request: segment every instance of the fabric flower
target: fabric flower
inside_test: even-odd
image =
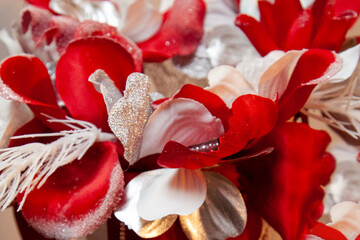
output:
[[[81,237],[95,230],[108,218],[119,201],[123,191],[124,180],[118,154],[118,147],[114,142],[114,135],[105,132],[108,130],[106,107],[101,96],[87,80],[94,69],[102,68],[114,79],[115,83],[120,89],[125,83],[127,75],[132,72],[141,70],[141,64],[134,58],[132,52],[116,41],[102,37],[79,38],[69,44],[66,50],[57,63],[55,77],[56,93],[51,80],[47,68],[38,58],[30,55],[21,55],[8,58],[1,63],[0,70],[0,75],[2,90],[1,94],[6,98],[28,104],[29,108],[33,111],[35,118],[17,131],[15,135],[31,134],[35,139],[20,139],[12,141],[10,148],[1,150],[2,168],[1,180],[3,185],[7,181],[9,185],[4,185],[4,192],[6,196],[2,196],[1,204],[6,207],[12,200],[8,198],[20,193],[17,198],[22,214],[32,227],[47,237],[54,238],[64,238]],[[112,56],[111,60],[121,64],[121,68],[114,68],[109,62],[108,55]],[[7,179],[12,173],[19,174],[18,181],[11,181]],[[58,103],[57,94],[61,97],[66,106],[59,107]],[[15,190],[11,191],[12,183],[15,184]],[[50,197],[44,198],[44,194]]]
[[[299,0],[286,1],[276,0],[273,4],[268,1],[258,1],[258,11],[260,14],[260,23],[251,16],[244,14],[238,15],[235,21],[236,25],[241,28],[261,55],[264,56],[273,50],[299,50],[305,48],[322,48],[332,50],[339,51],[345,39],[346,33],[356,20],[360,11],[360,5],[355,1],[314,1],[313,5],[304,9]]]
[[[246,216],[244,212],[245,207],[234,207],[243,205],[240,193],[235,186],[219,174],[210,173],[200,170],[220,163],[222,158],[233,154],[244,148],[249,141],[261,137],[271,130],[276,121],[276,108],[272,100],[251,95],[241,96],[233,106],[233,116],[229,118],[229,111],[225,105],[219,97],[198,87],[186,84],[172,99],[166,99],[156,102],[154,111],[149,116],[150,100],[147,96],[150,87],[146,87],[147,78],[142,75],[130,75],[124,95],[113,104],[109,111],[109,125],[124,146],[124,156],[132,165],[138,161],[153,161],[151,160],[138,160],[157,153],[157,164],[164,168],[143,172],[128,183],[126,193],[127,199],[115,215],[141,236],[152,237],[162,234],[171,226],[179,214],[183,229],[190,239],[195,239],[201,235],[205,236],[216,231],[220,239],[224,239],[230,236],[234,237],[240,234],[244,226],[235,224],[236,220],[244,223]],[[100,85],[106,101],[113,102],[104,92],[113,92],[106,88],[107,77],[100,72],[96,72],[94,77]],[[202,224],[205,229],[201,234],[191,231],[193,224]],[[215,214],[220,216],[215,218],[211,217],[212,221],[219,218],[214,224],[206,223],[205,219],[206,214]],[[240,124],[239,130],[233,130],[230,137],[223,133],[230,128],[237,128],[236,121]],[[227,192],[224,199],[216,200],[213,196],[219,196],[219,192]],[[240,141],[235,144],[229,145],[228,139],[237,137]],[[251,121],[254,123],[247,127],[245,123]],[[204,215],[204,220],[200,220],[198,214]],[[153,226],[152,231],[148,230],[148,226]],[[128,219],[130,211],[133,217]],[[234,219],[230,221],[229,214]],[[224,227],[221,221],[226,221]],[[258,119],[259,113],[263,116]],[[240,115],[248,111],[244,116]]]

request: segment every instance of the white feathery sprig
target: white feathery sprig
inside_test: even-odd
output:
[[[24,192],[24,196],[18,208],[18,212],[21,209],[27,196],[35,187],[40,188],[48,178],[52,174],[60,167],[69,163],[77,159],[81,159],[90,147],[97,141],[103,141],[115,139],[113,134],[103,133],[96,126],[88,122],[68,118],[66,119],[49,119],[48,122],[55,122],[64,124],[72,129],[55,133],[33,134],[14,137],[12,139],[39,137],[49,137],[56,136],[61,137],[55,141],[48,144],[44,144],[36,142],[20,146],[0,149],[0,205],[2,210],[8,207],[13,201],[19,193]]]
[[[324,84],[320,84],[311,95],[301,112],[306,115],[315,119],[322,121],[330,126],[345,132],[356,139],[360,137],[360,96],[356,93],[356,89],[359,83],[359,78],[356,73],[349,78],[342,81],[325,83]],[[322,114],[317,114],[312,110],[318,110]]]

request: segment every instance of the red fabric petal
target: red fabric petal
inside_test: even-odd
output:
[[[322,81],[326,80],[326,78],[322,79],[318,79],[325,74],[331,64],[336,61],[335,55],[331,51],[316,49],[310,49],[303,54],[300,58],[294,70],[290,80],[288,86],[279,101],[279,122],[287,120],[298,112],[305,103],[315,86]],[[316,79],[319,81],[310,82]]]
[[[222,123],[226,132],[227,128],[228,130],[228,120],[230,116],[230,111],[224,102],[220,97],[213,93],[203,89],[203,88],[194,85],[188,84],[186,84],[181,88],[177,94],[175,94],[173,98],[187,98],[192,99],[204,105],[209,111],[212,115],[220,119],[221,119]]]
[[[25,0],[29,3],[38,7],[39,7],[47,9],[49,8],[49,4],[50,0]]]
[[[55,93],[46,67],[39,59],[31,55],[21,55],[19,56],[9,57],[2,62],[0,66],[0,78],[2,81],[1,93],[3,97],[22,102],[27,103],[39,119],[41,119],[46,125],[55,130],[62,130],[66,128],[62,125],[47,122],[47,117],[41,114],[43,113],[55,118],[62,119],[66,117],[62,110],[58,107]],[[11,94],[12,91],[15,94]]]
[[[220,145],[216,154],[218,156],[222,158],[236,153],[243,149],[250,140],[260,138],[272,130],[277,120],[277,109],[275,104],[271,99],[265,98],[255,95],[244,95],[237,98],[233,103],[232,107],[233,115],[229,121],[229,131],[224,134],[220,139]]]
[[[324,151],[331,140],[326,132],[314,130],[305,124],[295,123],[284,123],[279,125],[258,144],[272,146],[276,149],[270,154],[238,163],[238,170],[244,177],[241,183],[248,197],[247,201],[251,208],[258,212],[276,231],[280,233],[284,240],[293,240],[302,239],[316,219],[322,215],[323,205],[322,201],[324,194],[322,186],[328,183],[331,174],[334,170],[335,166],[335,159],[329,154]]]
[[[249,16],[242,14],[241,14],[236,17],[235,23],[247,36],[253,45],[262,56],[263,56],[267,55],[270,51],[274,50],[278,50],[279,48],[278,46],[272,38],[266,31],[262,25],[253,18]]]
[[[339,51],[345,39],[346,34],[349,29],[354,23],[359,15],[355,11],[349,10],[343,13],[339,16],[334,17],[330,19],[326,19],[326,21],[323,21],[321,25],[317,31],[310,48],[322,48],[332,50]]]
[[[204,20],[206,6],[203,0],[175,0],[173,6],[166,14],[162,25],[158,33],[148,40],[138,44],[143,51],[144,56],[144,61],[160,61],[175,55],[187,55],[194,52],[202,39],[203,31],[203,18]]]
[[[360,1],[348,0],[336,0],[335,2],[334,0],[334,5],[335,13],[334,11],[335,16],[340,15],[347,10],[353,10],[359,14],[360,12]]]
[[[172,168],[176,168],[197,169],[212,166],[219,162],[220,158],[204,153],[192,151],[188,148],[178,143],[173,141],[169,141],[165,146],[160,156],[157,161],[158,165],[163,167]]]
[[[82,236],[94,230],[102,224],[110,215],[114,207],[118,204],[119,198],[122,193],[124,183],[123,176],[117,155],[115,143],[107,142],[105,143],[98,143],[91,147],[81,160],[76,160],[71,163],[60,168],[51,175],[46,182],[40,189],[36,189],[29,193],[22,209],[22,213],[25,218],[35,229],[48,237],[61,237],[63,229],[66,233],[76,237]],[[16,200],[20,202],[22,198],[21,193]]]
[[[359,235],[354,239],[356,240],[360,240],[360,235]]]
[[[141,71],[142,67],[142,52],[134,42],[130,39],[120,34],[115,27],[109,25],[105,23],[101,23],[94,21],[88,20],[80,23],[76,29],[75,38],[79,38],[95,36],[101,36],[110,38],[116,41],[131,54],[134,60],[134,63],[136,67],[136,71]]]
[[[311,228],[310,233],[319,237],[325,240],[347,240],[347,238],[340,232],[339,231],[324,224],[319,222],[318,222]]]
[[[266,0],[259,0],[258,2],[258,6],[260,14],[260,21],[261,23],[264,27],[269,35],[275,40],[276,38],[277,29],[275,21],[275,18],[274,13],[275,15],[274,9],[274,5],[270,2]]]
[[[285,51],[292,50],[300,50],[309,46],[311,41],[313,30],[313,20],[312,15],[310,10],[304,10],[293,23],[288,32],[284,48]]]
[[[125,87],[127,76],[133,72],[142,70],[135,64],[131,54],[123,47],[115,41],[104,37],[93,37],[91,38],[82,38],[72,41],[58,62],[56,69],[56,86],[60,95],[71,115],[75,118],[91,122],[106,131],[109,131],[107,120],[107,113],[105,104],[102,95],[96,91],[92,83],[88,81],[89,76],[98,69],[104,70],[115,83],[116,86],[123,91]]]
[[[275,0],[274,7],[274,15],[276,20],[277,36],[277,41],[276,41],[278,45],[281,49],[284,49],[287,34],[294,21],[298,18],[299,14],[303,11],[301,4],[299,0]]]

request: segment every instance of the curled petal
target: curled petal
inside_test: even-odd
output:
[[[287,87],[280,99],[279,104],[279,121],[285,121],[297,113],[303,106],[316,85],[329,79],[337,73],[341,69],[342,63],[341,59],[336,56],[333,52],[327,50],[317,49],[311,49],[302,54],[298,61],[290,79]]]
[[[101,94],[96,91],[92,84],[88,80],[89,76],[98,69],[104,70],[114,82],[117,87],[121,90],[125,89],[126,79],[131,72],[139,71],[138,66],[136,66],[131,54],[128,50],[113,40],[102,37],[93,37],[91,38],[82,38],[72,41],[68,46],[65,52],[60,58],[56,68],[56,86],[60,95],[71,115],[75,118],[91,122],[106,131],[110,130],[107,123],[107,114],[106,107]]]
[[[32,227],[41,233],[46,237],[51,238],[63,239],[83,236],[95,230],[110,216],[113,209],[119,202],[124,187],[123,175],[117,155],[115,144],[109,142],[105,143],[97,143],[87,152],[81,160],[77,160],[60,168],[52,174],[41,188],[33,190],[27,197],[22,209],[22,214]],[[18,195],[18,202],[21,201],[21,195]]]
[[[167,142],[171,140],[178,142],[185,146],[195,145],[207,142],[219,138],[224,132],[224,128],[220,120],[212,115],[201,103],[190,99],[179,98],[163,102],[151,115],[144,129],[143,142],[140,155],[142,157],[156,153],[160,153]]]
[[[198,209],[203,203],[205,199],[207,190],[206,189],[206,182],[204,176],[200,170],[190,170],[181,168],[179,169],[163,169],[153,170],[151,175],[147,176],[144,181],[140,194],[139,201],[137,207],[140,217],[148,221],[159,219],[172,214],[183,215],[187,215]]]
[[[244,230],[247,219],[247,215],[245,203],[239,190],[228,180],[220,174],[212,172],[204,172],[207,185],[207,195],[204,204],[192,214],[185,216],[180,216],[180,222],[185,233],[189,239],[226,239],[229,237],[235,237],[241,234]]]
[[[169,215],[160,219],[152,221],[147,221],[141,218],[138,213],[137,206],[139,199],[141,190],[143,186],[145,178],[155,173],[152,171],[144,172],[140,174],[131,180],[127,185],[125,189],[125,198],[122,202],[120,206],[114,213],[115,217],[126,224],[128,228],[133,230],[135,232],[141,237],[145,238],[149,238],[156,237],[162,234],[170,228],[173,224],[177,218],[177,215]]]

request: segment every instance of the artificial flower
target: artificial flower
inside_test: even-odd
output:
[[[216,221],[215,226],[199,220],[198,214],[203,215],[210,211],[222,218],[227,219],[230,210],[234,219],[245,219],[244,208],[236,208],[240,203],[241,195],[234,185],[220,175],[216,175],[199,170],[219,164],[222,158],[233,154],[244,148],[249,141],[261,137],[271,130],[276,121],[276,108],[272,100],[250,95],[241,96],[233,105],[233,116],[229,118],[229,111],[225,105],[219,97],[198,87],[186,84],[173,98],[157,101],[153,112],[149,111],[150,104],[148,80],[144,75],[130,75],[124,96],[115,101],[109,99],[120,96],[114,93],[107,85],[108,77],[101,72],[96,72],[92,78],[102,86],[105,101],[113,103],[109,111],[109,123],[112,130],[122,143],[125,149],[124,156],[132,164],[149,155],[158,154],[157,164],[164,168],[143,172],[129,182],[126,189],[127,200],[115,214],[120,219],[141,236],[153,237],[161,234],[170,227],[179,215],[186,235],[191,239],[201,236],[191,230],[193,224],[202,224],[205,229],[201,234],[208,234],[211,228],[228,230],[218,231],[219,238],[235,237],[240,234],[244,226],[240,225],[236,226],[235,222],[226,220],[228,227],[220,227],[221,221]],[[213,197],[224,191],[228,193],[226,197],[234,200],[217,200]],[[221,205],[225,209],[231,209],[221,214],[217,212]],[[148,226],[154,226],[152,231],[147,230]],[[128,219],[129,212],[133,213],[132,217]],[[245,123],[249,121],[253,122],[250,126]],[[225,133],[230,127],[231,132]],[[229,226],[235,226],[232,231]],[[262,117],[257,119],[260,113]]]
[[[15,135],[31,134],[38,143],[33,142],[28,139],[13,140],[10,147],[2,150],[2,181],[5,197],[2,195],[2,207],[8,206],[17,194],[18,203],[23,215],[30,225],[45,236],[59,238],[81,237],[95,230],[109,217],[113,209],[118,203],[123,190],[123,176],[118,154],[118,147],[114,142],[114,135],[105,132],[108,131],[106,107],[101,96],[87,80],[94,69],[102,68],[113,78],[120,89],[125,83],[127,74],[142,68],[133,57],[132,52],[116,41],[102,37],[79,38],[69,44],[66,51],[60,58],[56,67],[55,79],[56,93],[54,89],[47,68],[38,58],[30,55],[21,55],[8,58],[1,63],[0,74],[2,89],[1,93],[4,97],[27,104],[36,117],[17,131]],[[117,62],[122,64],[122,68],[114,68],[107,61],[110,53]],[[58,105],[57,92],[65,104],[62,108]],[[65,86],[73,85],[71,91],[66,91]],[[49,194],[53,197],[43,198],[43,194]],[[15,181],[11,181],[11,176],[17,176]],[[100,101],[96,98],[96,94],[100,95]],[[52,140],[48,137],[59,137]],[[69,120],[69,116],[77,118]],[[70,66],[67,61],[71,61]]]
[[[264,56],[273,50],[282,50],[286,51],[296,49],[300,50],[304,48],[321,48],[339,51],[345,39],[346,33],[356,20],[360,11],[360,6],[357,1],[323,1],[317,0],[310,6],[303,8],[299,0],[283,1],[277,0],[272,3],[269,1],[258,1],[258,8],[256,12],[260,12],[260,22],[251,16],[244,14],[238,15],[235,21],[236,25],[241,28],[261,55]]]
[[[153,2],[141,0],[131,1],[55,1],[29,1],[32,5],[22,10],[21,23],[17,28],[17,38],[20,42],[23,50],[28,53],[34,53],[44,61],[56,61],[63,52],[69,42],[75,38],[74,34],[79,23],[89,20],[94,22],[95,27],[102,22],[102,28],[111,29],[104,37],[125,36],[137,43],[142,50],[145,61],[162,61],[175,55],[188,55],[195,51],[201,39],[203,32],[203,20],[205,12],[205,5],[202,0],[192,1],[176,1],[170,2],[163,1]],[[86,28],[82,25],[81,32],[89,31],[88,36],[95,32],[91,24],[86,24]],[[104,32],[101,28],[96,31]],[[54,16],[54,12],[59,13]]]

